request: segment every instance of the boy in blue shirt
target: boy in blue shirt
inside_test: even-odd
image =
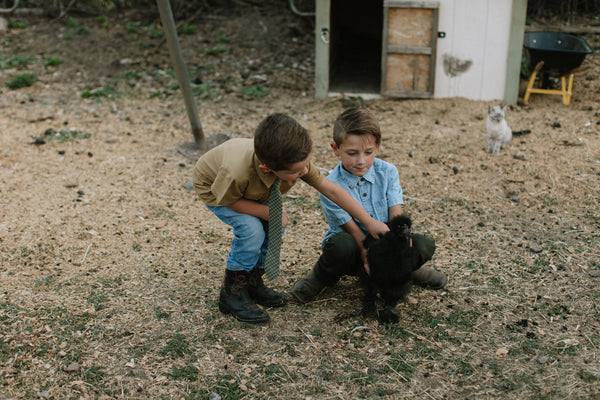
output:
[[[263,280],[268,243],[269,205],[272,186],[284,194],[301,179],[361,221],[376,238],[390,230],[385,224],[372,218],[346,191],[323,176],[311,160],[313,148],[309,132],[292,118],[278,112],[264,118],[255,131],[254,138],[241,138],[231,139],[205,153],[196,163],[193,176],[194,187],[199,197],[218,218],[233,228],[233,237],[225,268],[225,276],[219,295],[219,310],[225,314],[231,314],[239,321],[249,323],[260,323],[269,321],[270,317],[267,311],[259,307],[281,307],[287,303],[286,296],[266,286]],[[289,222],[289,217],[283,212],[281,223],[283,229]]]
[[[394,165],[379,159],[375,158],[381,142],[381,133],[379,125],[373,114],[365,108],[352,108],[343,112],[337,119],[334,126],[332,148],[335,155],[340,158],[340,162],[328,176],[328,179],[342,187],[377,221],[385,222],[402,213],[403,200],[398,171]],[[329,227],[322,244],[322,254],[311,271],[292,286],[291,294],[300,303],[309,302],[328,286],[336,285],[341,276],[348,275],[356,276],[362,267],[369,273],[363,242],[368,233],[364,226],[349,214],[321,195],[321,205]],[[413,234],[413,244],[421,253],[420,268],[413,272],[413,282],[418,285],[435,289],[442,289],[447,283],[447,278],[442,272],[421,265],[431,259],[435,250],[434,239],[423,235]]]

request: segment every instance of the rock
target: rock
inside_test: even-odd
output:
[[[532,245],[534,246],[530,246],[530,250],[534,253],[541,253],[543,249],[541,246],[537,245]]]
[[[507,348],[500,348],[495,352],[496,356],[504,356],[508,355],[509,351]]]
[[[537,362],[540,364],[544,364],[548,363],[549,359],[549,357],[547,356],[540,356],[537,358]]]
[[[81,366],[77,363],[72,363],[68,365],[65,370],[67,371],[65,372],[75,372],[79,371],[80,367]]]
[[[214,392],[212,393],[208,396],[208,400],[220,400],[222,399],[220,395]]]
[[[187,181],[184,185],[184,188],[188,190],[194,190],[193,180],[191,180]]]
[[[595,278],[600,277],[600,270],[598,269],[593,269],[588,272],[588,273],[590,276]]]

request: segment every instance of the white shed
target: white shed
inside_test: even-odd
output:
[[[427,98],[462,97],[475,100],[502,100],[511,104],[517,101],[527,0],[448,0],[426,1],[391,0],[316,0],[315,92],[318,99],[337,93],[360,95],[372,94],[402,98]]]

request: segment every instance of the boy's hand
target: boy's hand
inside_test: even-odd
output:
[[[373,220],[373,222],[371,222],[367,228],[369,232],[372,236],[376,238],[380,238],[382,236],[391,229],[384,223],[379,221]]]
[[[289,224],[290,220],[286,212],[284,210],[282,213],[282,227],[284,228]]]
[[[363,261],[363,266],[366,273],[369,277],[371,275],[370,273],[370,269],[369,264],[367,258],[367,249],[362,245],[364,244],[360,243],[361,256]]]
[[[365,271],[368,276],[371,276],[369,264],[367,263],[365,263],[364,266]]]

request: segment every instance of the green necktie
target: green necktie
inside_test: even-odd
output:
[[[279,258],[282,241],[282,196],[279,189],[281,181],[281,178],[276,178],[270,190],[269,205],[268,238],[268,246],[265,263],[265,272],[268,279],[271,280],[275,279],[279,273]]]

